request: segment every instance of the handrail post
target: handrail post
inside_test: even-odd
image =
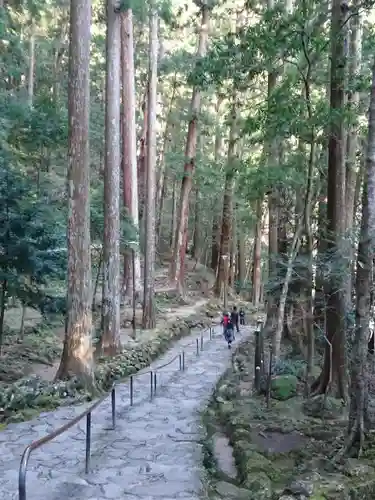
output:
[[[154,372],[153,380],[154,384],[154,396],[156,395],[157,379],[157,372]]]
[[[210,325],[209,330],[209,339],[212,340],[212,328]]]
[[[90,462],[91,448],[91,412],[88,412],[86,418],[86,448],[85,467],[85,471],[87,475],[89,471]]]
[[[133,406],[133,375],[131,375],[130,378],[130,406]]]
[[[150,398],[152,401],[153,397],[153,371],[150,371]]]
[[[200,349],[203,350],[203,333],[201,333],[200,344]]]
[[[196,354],[198,357],[199,353],[199,340],[200,339],[196,338]]]
[[[182,354],[182,369],[184,372],[185,368],[185,351],[183,351]]]
[[[254,382],[255,388],[258,394],[260,392],[261,378],[261,340],[260,336],[261,334],[259,330],[258,330],[254,332],[255,334],[255,344],[254,367]]]
[[[114,386],[111,392],[111,398],[112,416],[112,427],[114,431],[116,427],[116,391],[115,386]]]
[[[30,447],[27,447],[24,452],[21,462],[19,470],[19,500],[26,500],[26,477],[28,461],[30,456],[31,450],[30,452]]]
[[[182,371],[182,356],[180,352],[179,357],[179,370]]]

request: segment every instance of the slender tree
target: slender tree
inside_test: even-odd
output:
[[[106,100],[105,123],[105,157],[104,180],[104,226],[103,249],[103,298],[102,311],[103,319],[102,323],[103,329],[101,340],[101,345],[104,352],[113,353],[119,349],[120,345],[120,256],[119,252],[120,218],[119,192],[120,180],[120,50],[120,14],[116,12],[113,0],[107,0],[107,33],[106,56]]]
[[[362,199],[362,219],[360,237],[358,248],[356,286],[356,328],[351,361],[351,380],[349,426],[349,440],[345,451],[349,451],[352,447],[356,447],[359,456],[363,448],[368,396],[368,379],[366,371],[367,348],[370,314],[370,296],[373,290],[373,266],[375,242],[375,64],[374,62],[369,115],[368,139],[367,146],[366,167]]]
[[[122,15],[121,30],[121,55],[122,77],[122,95],[123,117],[122,127],[123,143],[123,153],[122,157],[123,173],[123,184],[124,206],[127,208],[136,229],[139,229],[138,186],[137,160],[136,143],[136,127],[135,110],[136,104],[134,60],[133,25],[133,17],[131,9],[127,9]],[[135,262],[134,261],[135,274],[135,292],[138,294],[141,290],[141,269],[139,251],[134,254]],[[132,271],[131,259],[126,254],[125,271],[126,291],[127,295],[131,295],[133,279],[131,279]]]
[[[145,215],[145,253],[144,276],[144,290],[143,313],[142,325],[145,329],[153,328],[155,324],[154,289],[155,244],[155,204],[156,182],[156,131],[157,79],[158,45],[158,17],[154,2],[152,1],[150,7],[149,28],[150,32],[149,45],[149,69],[148,78],[149,86],[147,112],[148,112],[147,121],[148,126],[147,141],[147,152],[146,156],[147,164],[146,186]]]
[[[188,126],[188,130],[185,154],[185,158],[184,173],[181,186],[180,203],[173,257],[171,263],[170,273],[171,281],[183,295],[184,287],[185,259],[187,243],[187,237],[189,210],[189,198],[192,187],[192,178],[195,168],[195,161],[197,145],[197,132],[198,114],[200,109],[201,99],[201,92],[198,87],[194,87],[192,97],[190,109],[190,120]],[[200,2],[202,15],[201,20],[201,26],[197,53],[197,57],[202,58],[206,54],[208,38],[209,8],[207,4]]]

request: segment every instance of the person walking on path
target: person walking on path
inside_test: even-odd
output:
[[[224,337],[228,344],[228,348],[230,349],[231,348],[231,344],[234,339],[234,330],[233,323],[231,319],[231,315],[227,312],[224,312],[223,317],[221,322],[223,326],[223,331]]]
[[[242,307],[241,307],[239,312],[240,324],[242,326],[246,325],[245,324],[245,313]]]
[[[239,331],[239,316],[236,305],[234,306],[231,313],[231,321],[233,325],[235,325],[237,334]]]

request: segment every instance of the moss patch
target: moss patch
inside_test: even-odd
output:
[[[297,386],[298,380],[296,376],[292,375],[280,375],[272,379],[271,384],[271,389],[272,397],[279,400],[283,401],[291,398],[296,395],[297,391]]]

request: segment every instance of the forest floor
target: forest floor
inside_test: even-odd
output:
[[[308,399],[303,397],[305,366],[303,357],[297,355],[292,345],[284,346],[282,357],[272,376],[270,402],[267,406],[265,395],[257,395],[253,388],[254,370],[254,338],[243,343],[233,355],[232,366],[220,380],[204,418],[207,432],[205,465],[211,476],[210,497],[214,500],[307,500],[373,500],[375,496],[375,432],[367,433],[364,452],[360,459],[352,457],[335,460],[344,445],[348,420],[347,411],[342,402],[331,397],[316,396]],[[265,380],[262,384],[265,391]]]
[[[45,324],[41,315],[36,309],[27,308],[24,320],[24,337],[22,341],[18,340],[18,335],[21,325],[22,307],[10,307],[5,314],[5,326],[6,334],[0,362],[0,382],[10,383],[26,376],[35,375],[46,381],[52,381],[58,368],[64,340],[64,319],[60,316],[56,316],[49,325]],[[156,328],[148,331],[139,330],[143,312],[139,303],[136,309],[136,339],[133,339],[133,332],[130,324],[133,314],[132,305],[122,306],[121,311],[121,342],[123,346],[147,342],[156,336],[165,323],[171,320],[176,320],[191,317],[195,314],[199,315],[212,297],[211,290],[215,280],[214,274],[208,269],[192,260],[188,259],[186,279],[187,293],[183,300],[175,294],[169,285],[168,275],[169,261],[157,269],[155,280],[156,318]],[[100,311],[94,315],[94,324],[98,331],[100,323]],[[98,291],[95,302],[100,303],[101,295]]]

